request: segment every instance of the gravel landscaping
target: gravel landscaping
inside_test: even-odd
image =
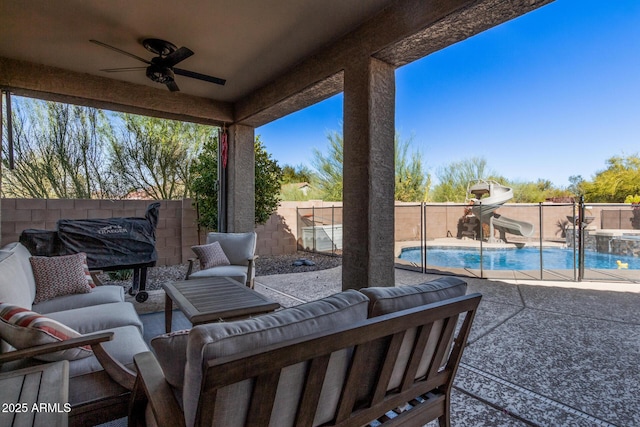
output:
[[[262,256],[257,258],[256,263],[256,276],[261,276],[315,271],[333,268],[341,265],[342,260],[341,256],[335,256],[299,251],[294,254],[275,256]],[[152,267],[148,269],[147,278],[146,290],[154,290],[161,289],[163,283],[184,279],[187,269],[187,263],[177,265]],[[106,284],[120,285],[128,289],[131,285],[131,278],[116,278],[113,274],[103,273],[98,277]]]

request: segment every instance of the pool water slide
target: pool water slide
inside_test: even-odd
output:
[[[482,221],[490,224],[490,233],[489,242],[494,242],[498,241],[492,236],[494,235],[493,228],[497,229],[501,235],[501,240],[506,240],[503,233],[507,233],[527,237],[531,237],[534,232],[534,226],[530,223],[509,218],[493,213],[504,204],[513,198],[513,192],[512,188],[502,185],[494,181],[479,180],[469,184],[468,193],[475,196],[468,201],[472,204],[472,213],[478,218],[482,218]]]

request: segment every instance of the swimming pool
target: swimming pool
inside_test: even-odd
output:
[[[540,252],[538,247],[525,247],[520,249],[514,248],[506,248],[502,249],[488,248],[483,248],[483,268],[490,270],[540,270]],[[459,268],[480,269],[480,249],[468,248],[442,247],[429,247],[427,251],[427,266],[435,266]],[[628,269],[640,269],[640,258],[635,257],[587,251],[585,255],[585,268],[608,269],[618,269],[617,260],[628,264]],[[543,248],[542,252],[544,269],[574,269],[573,257],[573,249],[550,248]],[[419,247],[402,249],[400,259],[421,265],[421,252]]]

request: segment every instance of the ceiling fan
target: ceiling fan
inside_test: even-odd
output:
[[[120,49],[96,40],[90,40],[90,42],[115,51],[138,60],[149,65],[145,67],[137,67],[106,69],[100,70],[107,72],[121,72],[139,70],[146,68],[146,76],[153,81],[158,83],[165,84],[170,91],[179,91],[179,88],[175,81],[175,74],[221,85],[225,84],[227,80],[175,67],[175,65],[193,55],[195,53],[186,47],[178,48],[171,43],[160,39],[150,38],[142,40],[142,45],[148,50],[158,56],[148,60]]]

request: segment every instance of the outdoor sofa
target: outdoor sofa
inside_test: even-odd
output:
[[[441,426],[448,426],[451,386],[481,295],[466,295],[467,283],[460,279],[449,277],[414,286],[375,288],[349,290],[315,301],[246,320],[199,325],[187,330],[169,333],[153,338],[151,344],[153,351],[135,355],[138,375],[132,397],[130,425],[190,426],[325,426],[329,425],[360,426],[374,420],[402,426],[422,425],[438,417]]]
[[[142,323],[131,303],[125,302],[123,288],[119,286],[100,286],[89,274],[80,254],[63,257],[33,257],[21,243],[12,243],[0,249],[0,337],[2,341],[2,351],[0,355],[0,371],[9,371],[32,365],[59,360],[69,360],[69,402],[71,406],[68,424],[82,426],[91,425],[126,416],[130,394],[135,378],[133,355],[149,350],[142,337]]]

